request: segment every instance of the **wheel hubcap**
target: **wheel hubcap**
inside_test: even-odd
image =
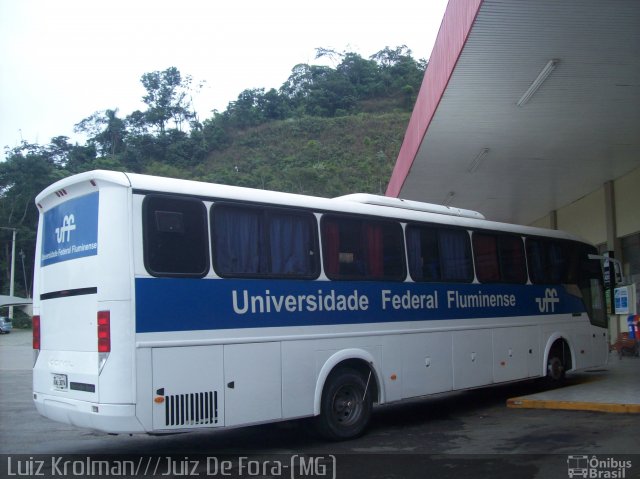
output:
[[[554,379],[559,379],[563,376],[564,368],[561,362],[561,361],[556,358],[554,358],[554,359],[550,361],[548,368],[550,376]]]
[[[335,393],[333,404],[333,411],[335,419],[339,422],[347,425],[356,422],[361,413],[362,407],[358,397],[357,392],[352,386],[344,386]]]

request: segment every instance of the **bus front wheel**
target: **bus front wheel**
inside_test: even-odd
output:
[[[564,363],[561,358],[555,355],[550,355],[547,364],[547,373],[546,378],[549,385],[554,386],[559,386],[564,382],[566,369]]]
[[[357,437],[363,433],[370,419],[373,402],[371,387],[368,381],[372,379],[365,377],[359,372],[350,368],[342,368],[335,371],[329,376],[322,393],[320,414],[316,419],[316,428],[322,437],[332,440],[345,440]]]

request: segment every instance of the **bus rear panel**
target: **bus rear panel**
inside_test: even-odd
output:
[[[130,200],[125,176],[121,174],[101,175],[84,174],[67,181],[63,180],[39,195],[37,200],[40,216],[36,254],[34,305],[34,352],[33,387],[35,404],[40,413],[55,420],[80,426],[114,432],[143,430],[135,417],[135,372],[131,366],[134,356],[134,339],[132,307],[131,253]]]

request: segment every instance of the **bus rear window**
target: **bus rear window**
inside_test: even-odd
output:
[[[176,276],[203,277],[208,273],[209,267],[206,207],[201,201],[167,196],[146,196],[143,205],[143,216],[144,252],[145,265],[150,274],[157,276]]]

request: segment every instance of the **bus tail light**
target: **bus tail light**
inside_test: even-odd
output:
[[[34,315],[32,318],[32,331],[33,363],[34,368],[39,355],[41,345],[41,334],[40,319],[40,315]]]
[[[98,365],[99,373],[100,374],[108,358],[111,348],[110,314],[110,311],[99,311],[97,314],[97,327],[98,345],[99,361]]]
[[[98,345],[98,353],[109,353],[111,349],[110,319],[110,311],[98,311],[97,323]]]
[[[33,345],[33,350],[40,350],[41,346],[40,323],[40,315],[34,315],[32,319]]]

